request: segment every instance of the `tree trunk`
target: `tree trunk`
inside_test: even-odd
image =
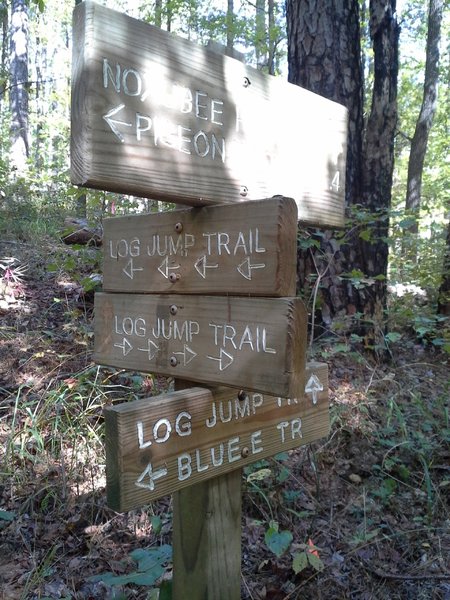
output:
[[[268,71],[270,75],[275,75],[275,51],[276,47],[275,32],[275,9],[274,0],[268,0],[268,53]]]
[[[442,275],[442,282],[439,290],[438,307],[438,314],[444,315],[450,317],[450,221],[449,219],[447,228],[446,245],[443,264]]]
[[[162,0],[155,0],[155,26],[161,28],[162,24]]]
[[[26,169],[26,161],[29,155],[28,128],[28,9],[26,0],[12,0],[11,7],[10,42],[10,96],[11,126],[10,130],[11,138],[11,160],[13,168],[20,174]]]
[[[227,4],[226,27],[226,38],[227,36],[226,46],[229,51],[233,50],[234,44],[235,33],[234,20],[234,0],[227,0]]]
[[[421,192],[423,168],[429,136],[437,106],[437,92],[439,73],[439,47],[443,7],[443,0],[429,0],[428,27],[426,47],[426,59],[422,105],[411,144],[410,154],[408,166],[407,187],[405,207],[414,217],[414,221],[409,230],[413,235],[418,235],[418,225],[421,202]],[[417,260],[417,246],[415,246],[413,261]]]
[[[369,283],[357,293],[357,309],[364,314],[364,318],[369,325],[370,334],[367,340],[369,344],[382,345],[384,336],[384,313],[386,306],[386,288],[388,257],[389,211],[391,203],[391,196],[394,162],[394,141],[397,122],[397,93],[399,29],[395,16],[395,0],[373,0],[370,4],[370,20],[369,24],[374,54],[374,79],[371,109],[365,132],[365,143],[363,148],[362,199],[363,206],[372,214],[373,221],[369,224],[369,235],[359,238],[362,271],[365,275]]]
[[[267,44],[266,40],[267,34],[265,14],[265,6],[266,4],[265,0],[256,0],[255,9],[255,52],[257,69],[261,70],[267,63],[267,55],[266,50]]]
[[[363,231],[353,226],[343,239],[338,233],[328,232],[323,239],[321,251],[310,259],[300,252],[300,284],[305,285],[310,275],[317,275],[322,286],[321,309],[322,324],[326,328],[338,319],[342,319],[344,327],[357,317],[359,322],[353,322],[353,331],[364,335],[367,344],[371,346],[379,342],[386,295],[386,281],[388,248],[386,241],[388,230],[387,209],[390,204],[393,164],[393,144],[396,119],[397,60],[399,31],[395,18],[395,0],[372,0],[370,7],[370,28],[373,45],[375,77],[371,111],[365,132],[363,117],[364,86],[360,46],[359,0],[331,1],[287,0],[289,80],[346,106],[349,112],[348,144],[346,170],[346,203],[349,208],[360,205],[375,214],[368,218]]]

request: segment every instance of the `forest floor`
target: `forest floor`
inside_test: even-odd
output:
[[[243,472],[242,562],[241,598],[258,600],[319,599],[450,600],[450,432],[448,355],[419,344],[405,332],[400,341],[391,346],[391,361],[380,363],[354,346],[339,353],[332,339],[316,350],[315,359],[329,364],[331,436],[276,459],[270,459]],[[1,600],[157,598],[157,590],[135,583],[116,585],[90,578],[107,572],[134,577],[136,565],[129,556],[133,550],[171,544],[172,500],[167,496],[142,509],[119,515],[106,506],[102,416],[102,405],[119,399],[146,396],[161,389],[165,382],[150,376],[96,367],[92,361],[92,294],[85,294],[73,273],[88,276],[98,258],[96,249],[73,249],[43,238],[38,245],[7,238],[0,240],[0,263],[14,256],[7,278],[0,272],[0,526],[0,596]],[[264,538],[272,520],[279,524],[279,531],[293,534],[289,550],[277,557],[267,546]],[[163,579],[170,580],[171,562],[167,558]]]

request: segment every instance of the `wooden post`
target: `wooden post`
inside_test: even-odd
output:
[[[219,598],[223,600],[240,600],[241,548],[241,523],[242,503],[241,488],[242,468],[231,472],[180,490],[173,494],[173,585],[172,600],[202,600]],[[191,386],[190,382],[176,378],[175,383],[175,390],[184,389]]]
[[[173,512],[173,554],[174,558],[173,581],[173,600],[203,600],[207,599],[236,600],[240,598],[241,541],[241,486],[242,468],[229,473],[183,489],[173,494],[174,507]]]

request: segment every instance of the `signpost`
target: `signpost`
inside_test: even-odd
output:
[[[211,598],[235,600],[240,596],[241,466],[315,440],[329,433],[327,365],[306,362],[307,315],[301,300],[295,296],[297,220],[333,226],[343,225],[346,136],[346,111],[342,106],[284,82],[87,0],[75,8],[72,95],[71,175],[75,184],[192,205],[191,209],[106,220],[104,224],[104,293],[95,294],[95,359],[97,363],[175,377],[175,392],[105,409],[108,504],[118,511],[133,509],[170,492],[174,494],[173,550],[174,554],[173,598]],[[190,387],[190,380],[202,386]]]
[[[151,214],[120,217],[104,220],[104,290],[110,292],[141,292],[189,294],[211,293],[225,295],[290,296],[295,295],[297,250],[297,211],[295,203],[292,199],[280,197],[268,200],[242,203],[232,206],[225,205]]]
[[[82,2],[74,11],[74,54],[72,84],[71,173],[73,183],[85,186],[198,206],[260,199],[280,195],[294,198],[298,205],[300,219],[311,223],[343,226],[347,113],[343,106],[275,77],[268,76],[235,60],[89,1]]]
[[[237,391],[226,387],[208,389],[195,387],[137,401],[105,408],[108,505],[118,511],[124,511],[139,507],[154,499],[246,465],[326,436],[329,430],[327,366],[321,363],[310,363],[306,370],[306,382],[314,382],[313,390],[293,399],[269,396],[254,392]]]
[[[192,381],[243,388],[286,397],[300,397],[305,390],[304,372],[307,318],[303,303],[299,298],[252,298],[199,296],[107,294],[98,293],[95,299],[95,362],[102,364],[177,377]]]

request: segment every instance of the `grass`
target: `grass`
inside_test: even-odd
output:
[[[383,365],[337,336],[335,343],[326,342],[316,353],[329,360],[332,432],[328,439],[246,469],[243,491],[243,598],[259,600],[263,589],[276,598],[317,598],[317,589],[330,600],[354,593],[370,592],[378,584],[379,600],[444,594],[446,582],[431,576],[449,573],[450,540],[448,536],[450,479],[447,460],[450,455],[449,386],[445,355],[424,350],[418,361],[402,332],[403,338],[391,344],[392,363]],[[132,551],[171,543],[172,509],[170,497],[124,515],[117,515],[105,506],[105,466],[102,407],[113,402],[122,402],[164,391],[165,381],[150,376],[94,366],[89,358],[92,346],[92,297],[84,295],[73,282],[64,261],[68,251],[78,271],[88,271],[88,257],[83,251],[69,250],[53,241],[45,247],[45,262],[35,249],[39,246],[14,245],[19,264],[28,263],[17,304],[12,304],[0,328],[0,493],[0,567],[5,560],[9,574],[4,583],[8,600],[106,598],[111,589],[89,577],[111,572],[129,582],[116,591],[127,598],[148,599],[150,589],[140,586]],[[323,569],[315,569],[310,549],[315,547]],[[58,262],[59,268],[50,274],[45,268],[49,262]],[[411,575],[412,580],[394,579],[397,574]],[[278,552],[271,551],[264,541],[268,530],[268,541]],[[165,578],[170,578],[170,563],[165,565]]]

